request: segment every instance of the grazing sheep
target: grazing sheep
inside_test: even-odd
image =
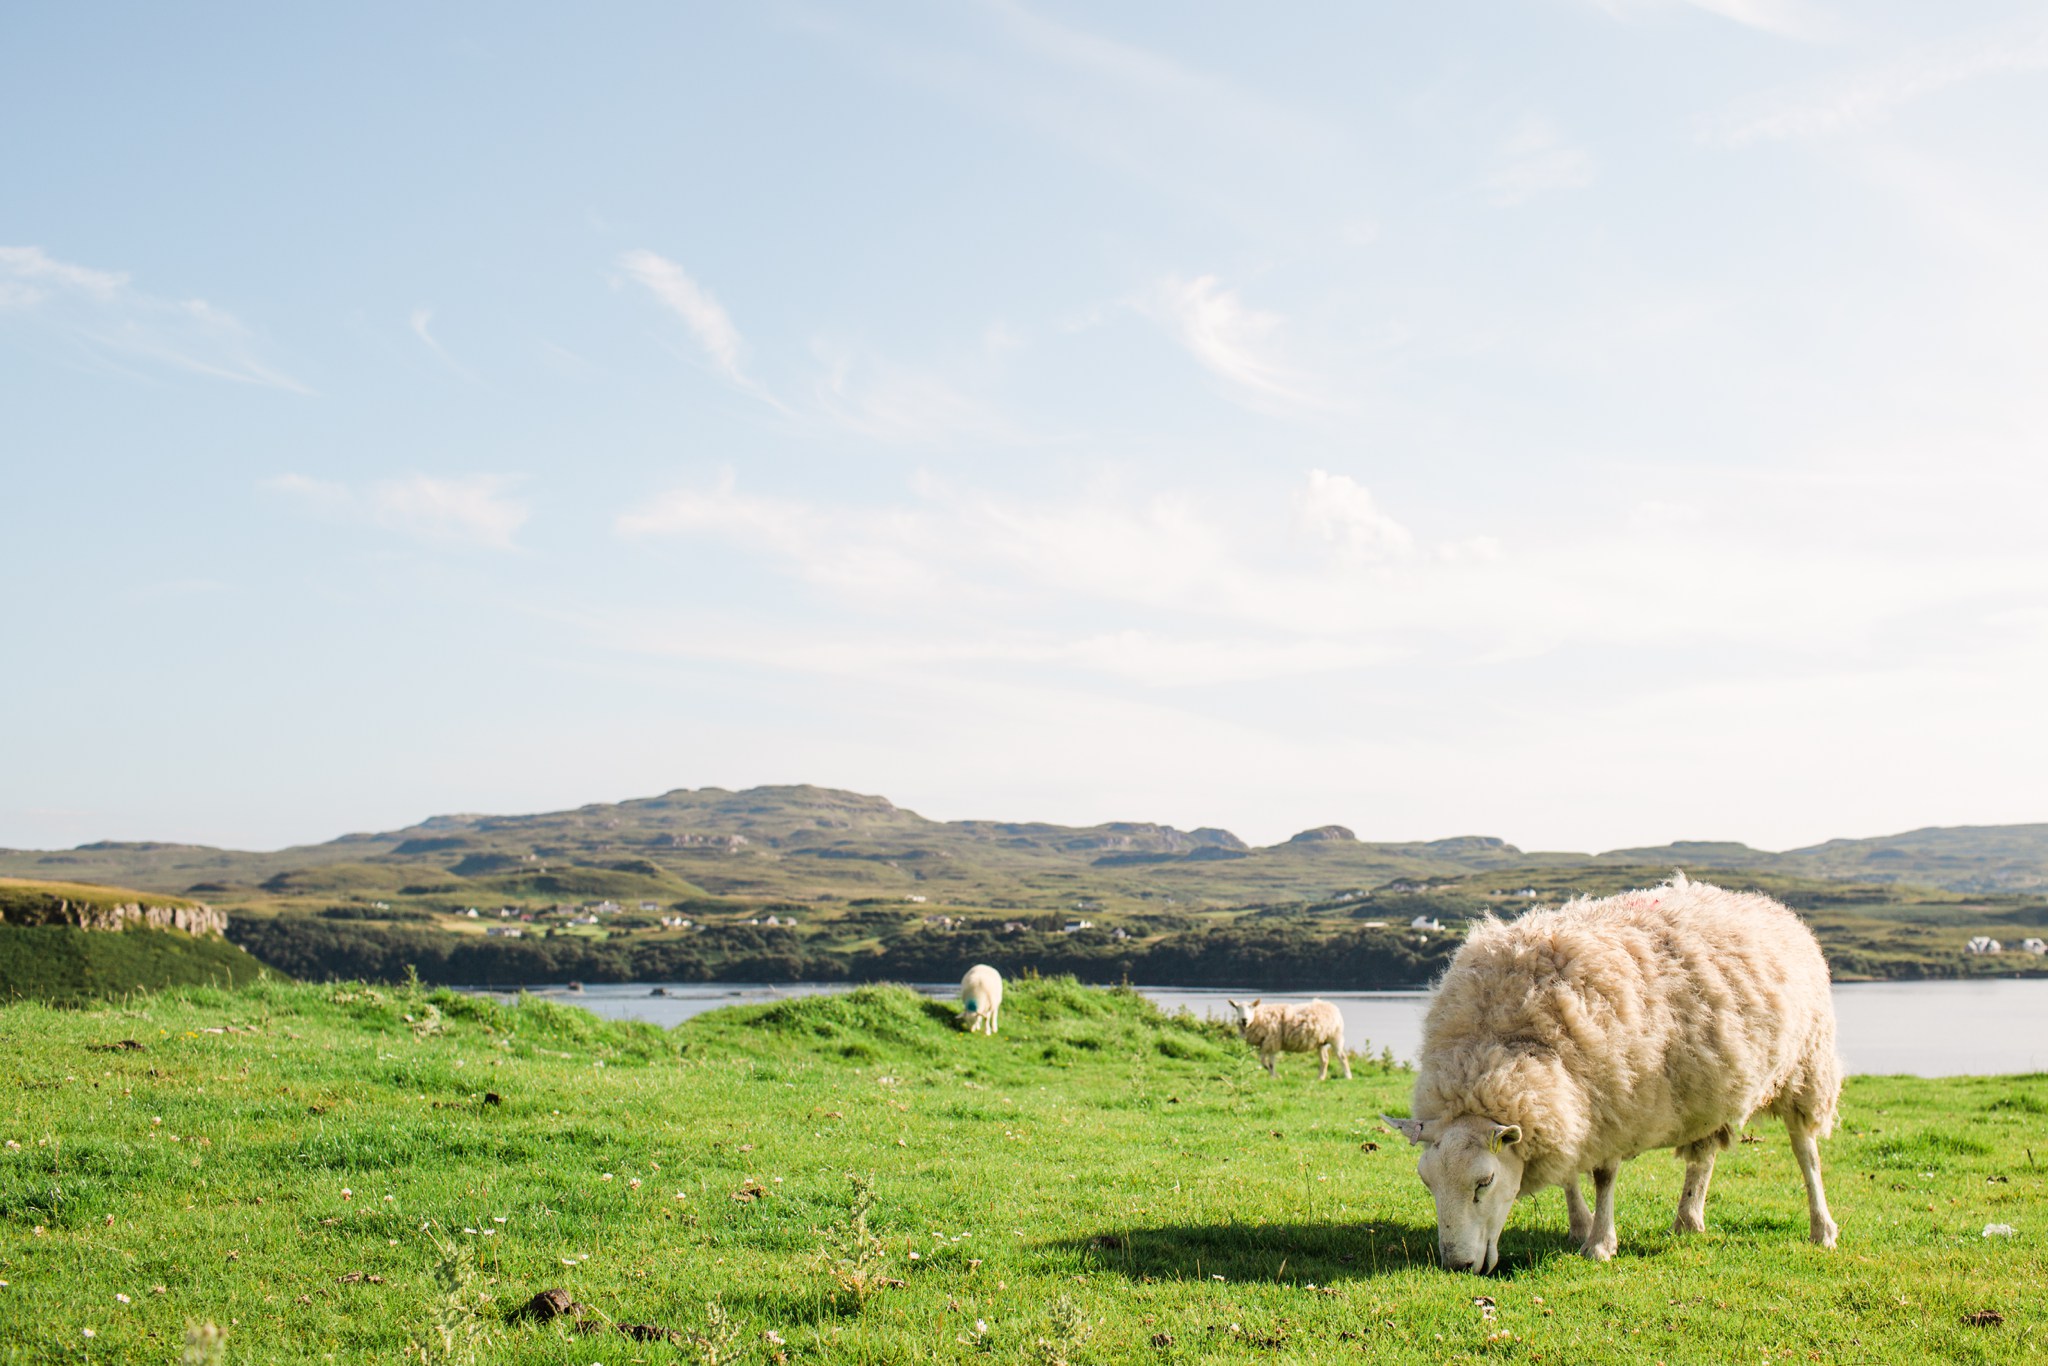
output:
[[[1832,1248],[1839,1232],[1825,1200],[1816,1140],[1832,1130],[1841,1082],[1828,971],[1814,936],[1791,911],[1765,896],[1689,882],[1681,871],[1665,886],[1477,925],[1445,973],[1425,1021],[1411,1119],[1386,1121],[1424,1149],[1418,1171],[1437,1201],[1440,1262],[1447,1269],[1490,1271],[1498,1261],[1498,1237],[1516,1198],[1562,1184],[1573,1234],[1585,1256],[1603,1262],[1614,1254],[1613,1186],[1621,1162],[1650,1149],[1671,1146],[1687,1165],[1673,1231],[1700,1232],[1715,1155],[1755,1113],[1783,1119],[1806,1187],[1811,1241]],[[1582,1172],[1594,1175],[1595,1205],[1589,1213],[1578,1186]]]
[[[1319,1052],[1321,1061],[1319,1080],[1328,1080],[1333,1049],[1348,1080],[1353,1074],[1344,1050],[1342,1016],[1336,1007],[1317,998],[1305,1003],[1276,1003],[1264,1006],[1257,998],[1248,1004],[1229,1000],[1241,1037],[1257,1051],[1261,1065],[1274,1076],[1276,1059],[1280,1052]]]
[[[1003,994],[1003,982],[1000,973],[992,967],[983,964],[972,967],[963,977],[961,985],[962,1012],[959,1018],[962,1025],[971,1032],[998,1033],[1000,1008]]]

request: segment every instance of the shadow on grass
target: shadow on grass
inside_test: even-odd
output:
[[[1437,1266],[1436,1226],[1381,1221],[1370,1223],[1292,1224],[1222,1224],[1124,1228],[1050,1246],[1080,1257],[1090,1267],[1140,1280],[1202,1280],[1220,1276],[1227,1281],[1282,1281],[1325,1285]],[[1516,1271],[1558,1256],[1577,1255],[1576,1246],[1562,1230],[1509,1230],[1501,1240],[1502,1265],[1493,1275],[1511,1277]]]

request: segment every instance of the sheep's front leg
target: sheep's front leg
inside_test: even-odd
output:
[[[1810,1241],[1826,1248],[1835,1248],[1839,1230],[1829,1211],[1823,1187],[1816,1137],[1812,1129],[1788,1119],[1787,1128],[1805,1186],[1809,1211]]]
[[[1277,1077],[1276,1066],[1277,1054],[1268,1052],[1261,1055],[1261,1064],[1271,1077]]]
[[[1583,1247],[1590,1237],[1592,1226],[1592,1214],[1585,1203],[1578,1174],[1574,1174],[1563,1184],[1568,1212],[1570,1238]]]
[[[1337,1046],[1338,1057],[1342,1066],[1344,1078],[1348,1080],[1352,1079],[1352,1071],[1348,1054],[1344,1051],[1341,1042]]]
[[[1614,1224],[1614,1194],[1619,1164],[1609,1164],[1593,1169],[1595,1197],[1591,1228],[1582,1249],[1583,1254],[1591,1260],[1604,1262],[1613,1256],[1618,1247],[1618,1237]]]
[[[1329,1069],[1331,1053],[1331,1048],[1327,1043],[1320,1046],[1319,1053],[1321,1066],[1318,1081],[1325,1081],[1329,1080]]]
[[[1675,1234],[1703,1232],[1705,1228],[1704,1209],[1715,1161],[1716,1153],[1710,1146],[1703,1155],[1689,1159],[1673,1228]]]

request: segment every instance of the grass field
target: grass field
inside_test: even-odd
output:
[[[1851,1081],[1840,1134],[1824,1146],[1841,1249],[1809,1247],[1799,1184],[1781,1129],[1765,1126],[1722,1158],[1704,1237],[1668,1235],[1680,1170],[1667,1154],[1631,1163],[1621,1181],[1621,1255],[1597,1266],[1570,1253],[1556,1191],[1520,1206],[1502,1243],[1507,1272],[1484,1280],[1433,1268],[1433,1212],[1406,1149],[1373,1116],[1405,1107],[1406,1074],[1361,1067],[1356,1080],[1319,1085],[1297,1056],[1271,1081],[1217,1027],[1161,1015],[1133,996],[1053,982],[1013,983],[998,1038],[957,1033],[946,1008],[894,987],[721,1012],[667,1033],[533,1000],[512,1008],[453,994],[260,983],[234,991],[192,987],[95,1009],[0,1006],[7,1083],[0,1129],[0,1362],[175,1362],[208,1323],[224,1337],[190,1347],[191,1361],[770,1362],[1016,1361],[2001,1362],[2047,1359],[2048,1077]],[[585,1307],[551,1322],[507,1321],[506,1311],[557,1286]]]

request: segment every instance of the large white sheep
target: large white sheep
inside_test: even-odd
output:
[[[1334,1005],[1316,998],[1306,1003],[1283,1003],[1263,1004],[1256,998],[1248,1003],[1229,1001],[1240,1036],[1254,1048],[1269,1075],[1276,1075],[1276,1058],[1282,1052],[1319,1052],[1322,1065],[1318,1080],[1328,1080],[1333,1049],[1348,1080],[1353,1074],[1344,1048],[1342,1015]]]
[[[971,1032],[998,1033],[1000,1008],[1003,994],[1003,982],[1000,973],[990,965],[978,964],[968,970],[961,982],[962,1013],[959,1021]]]
[[[1489,1272],[1498,1261],[1498,1238],[1515,1199],[1557,1184],[1565,1188],[1572,1234],[1587,1257],[1606,1261],[1617,1249],[1612,1197],[1620,1163],[1651,1148],[1672,1147],[1687,1165],[1673,1231],[1700,1231],[1715,1154],[1757,1112],[1782,1118],[1806,1186],[1811,1241],[1832,1248],[1839,1232],[1825,1201],[1816,1140],[1831,1132],[1841,1083],[1828,971],[1814,936],[1789,910],[1765,896],[1689,882],[1681,871],[1667,885],[1599,900],[1584,898],[1510,922],[1482,920],[1451,962],[1425,1020],[1411,1119],[1387,1121],[1424,1149],[1418,1169],[1437,1204],[1440,1262],[1446,1268]],[[1589,1213],[1578,1180],[1593,1174],[1596,1204]]]

